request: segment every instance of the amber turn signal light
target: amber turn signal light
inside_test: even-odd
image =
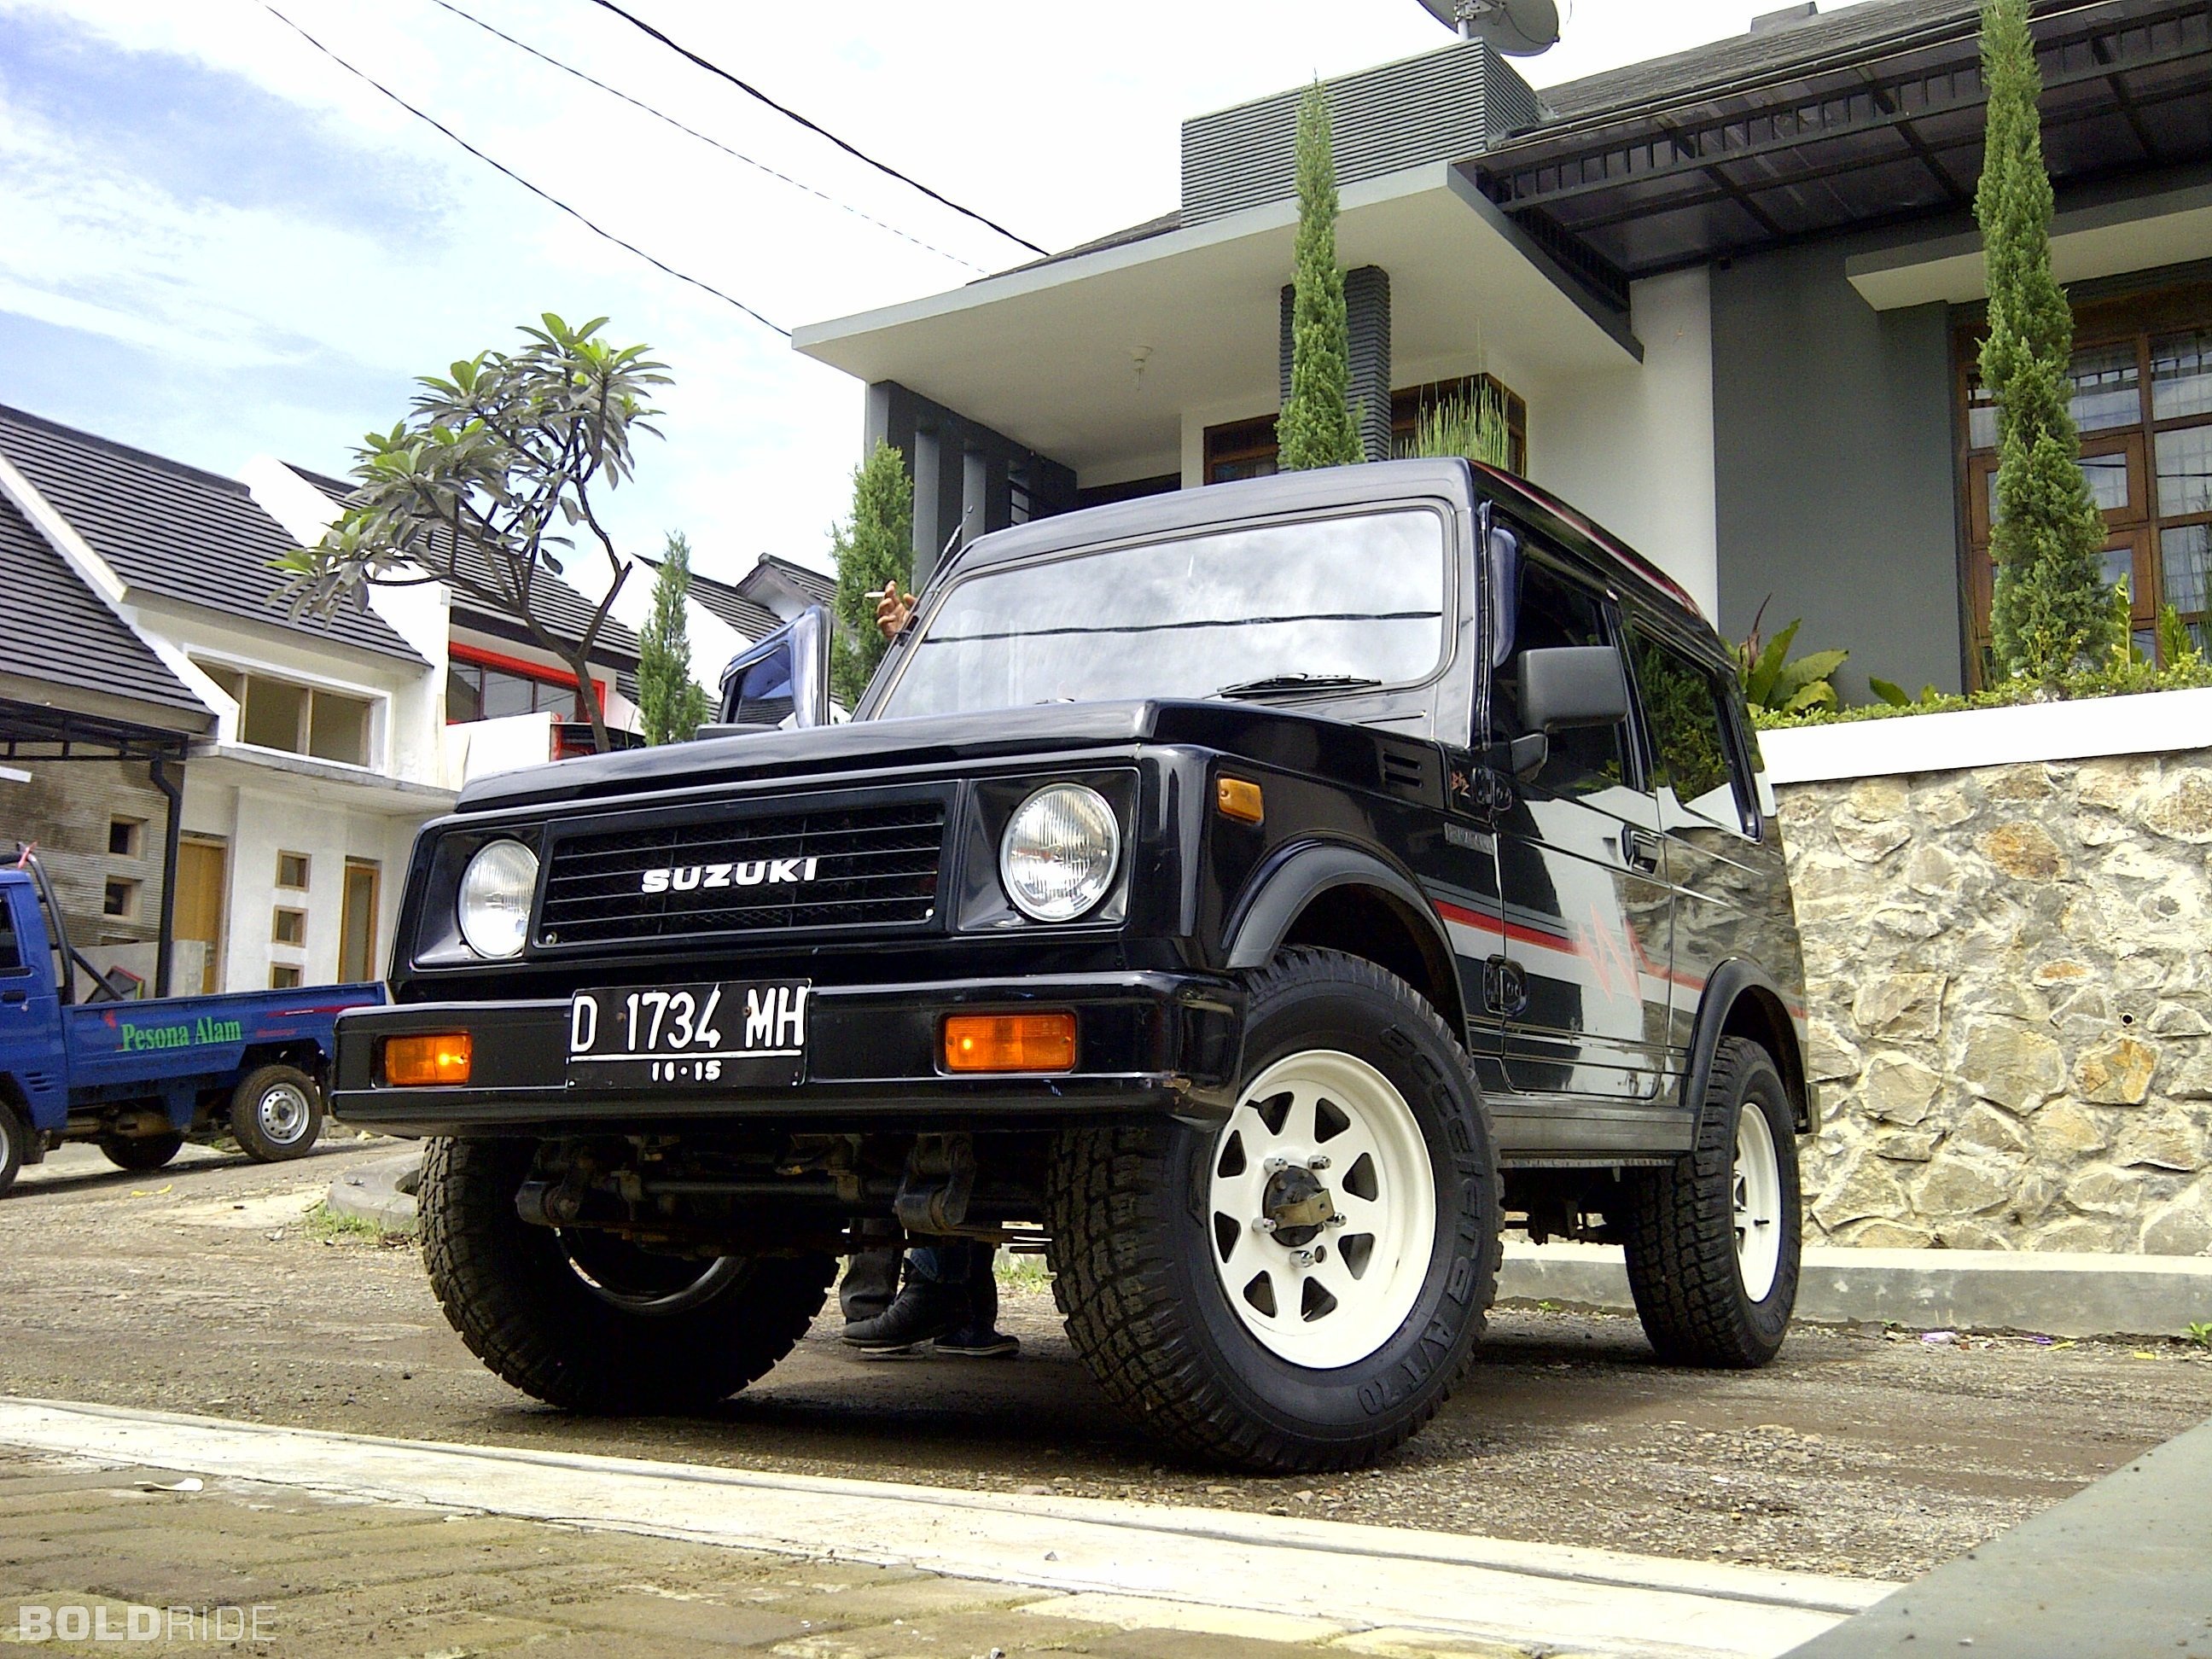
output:
[[[386,1039],[383,1048],[383,1070],[386,1084],[397,1087],[422,1087],[465,1085],[470,1080],[473,1045],[470,1035],[464,1032],[398,1036]]]
[[[1075,1064],[1076,1018],[1072,1012],[949,1016],[943,1029],[945,1069],[956,1073],[1046,1073],[1071,1071]]]
[[[1257,784],[1242,779],[1222,777],[1217,781],[1217,809],[1224,816],[1238,821],[1257,824],[1264,819],[1264,806],[1262,792]]]

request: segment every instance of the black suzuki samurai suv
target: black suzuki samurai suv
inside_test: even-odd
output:
[[[1750,1367],[1776,1353],[1793,1306],[1800,1256],[1796,1141],[1815,1121],[1804,1060],[1802,971],[1782,849],[1731,657],[1679,586],[1590,525],[1519,481],[1463,462],[1408,461],[1273,477],[1033,521],[975,541],[934,578],[850,720],[563,762],[479,781],[416,846],[386,1007],[343,1018],[333,1105],[348,1122],[432,1138],[421,1188],[428,1268],[449,1319],[492,1370],[539,1400],[592,1413],[702,1409],[766,1373],[805,1332],[860,1224],[1043,1249],[1073,1345],[1113,1401],[1187,1453],[1260,1471],[1345,1468],[1372,1458],[1423,1425],[1461,1376],[1494,1293],[1502,1230],[1622,1243],[1644,1328],[1668,1362]],[[819,617],[732,664],[724,719],[804,724],[825,710]]]

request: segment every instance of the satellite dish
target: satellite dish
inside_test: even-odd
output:
[[[1424,0],[1432,12],[1442,14],[1446,8],[1466,39],[1483,40],[1503,55],[1522,57],[1539,55],[1557,44],[1561,37],[1561,7],[1558,0]]]

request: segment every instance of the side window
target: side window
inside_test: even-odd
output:
[[[1493,673],[1490,720],[1492,743],[1507,742],[1529,730],[1520,714],[1519,654],[1528,650],[1571,646],[1610,646],[1613,643],[1599,594],[1547,566],[1522,556],[1511,562],[1517,587],[1510,654]],[[1570,729],[1553,735],[1545,764],[1530,783],[1535,790],[1552,794],[1580,794],[1623,784],[1627,779],[1624,726]]]
[[[1638,678],[1655,755],[1658,782],[1669,787],[1681,807],[1718,825],[1745,832],[1753,819],[1746,780],[1737,777],[1726,713],[1726,690],[1717,672],[1632,629]]]
[[[4,896],[0,896],[0,975],[23,972],[25,967],[15,926],[12,907]]]

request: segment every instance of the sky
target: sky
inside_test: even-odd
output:
[[[415,377],[504,343],[541,313],[608,319],[610,338],[649,343],[673,375],[660,421],[607,515],[626,550],[656,552],[665,531],[686,532],[698,569],[733,580],[764,550],[827,567],[829,525],[846,509],[860,433],[862,388],[732,307],[600,239],[356,79],[270,14],[275,10],[494,159],[617,235],[788,328],[943,290],[1032,257],[1026,250],[849,157],[583,0],[0,0],[0,402],[225,474],[261,453],[342,475],[362,433],[403,416]],[[1044,6],[1000,0],[773,6],[753,0],[627,0],[627,9],[869,152],[1041,246],[1055,249],[1165,211],[1177,200],[1179,122],[1195,113],[1444,45],[1450,37],[1415,0],[1120,0],[1113,6]],[[1518,65],[1539,88],[1739,33],[1781,0],[1577,0],[1559,48]],[[455,8],[641,100],[740,154],[738,160],[542,63],[456,15]]]

